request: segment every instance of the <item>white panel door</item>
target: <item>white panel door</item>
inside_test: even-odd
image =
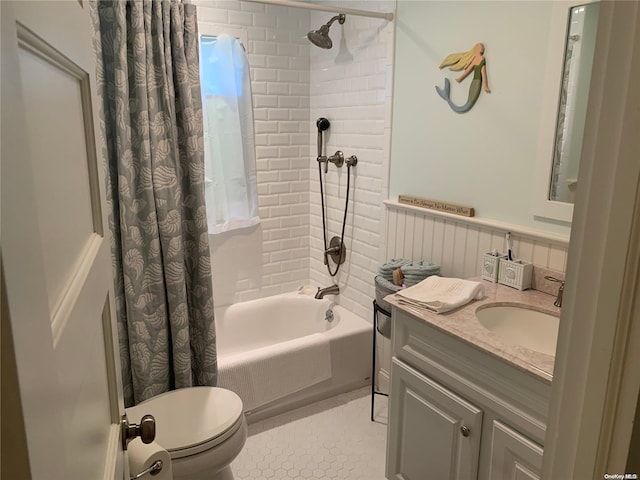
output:
[[[543,453],[542,447],[500,422],[494,420],[492,433],[490,475],[491,480],[540,480],[541,476]]]
[[[129,474],[121,444],[119,421],[124,412],[115,331],[110,251],[105,224],[103,173],[96,146],[95,62],[88,2],[78,0],[55,2],[1,2],[2,32],[2,257],[8,310],[14,345],[17,374],[31,478],[51,480],[82,479],[121,480]]]
[[[389,426],[387,452],[387,478],[395,480],[471,480],[477,478],[483,412],[479,409],[454,393],[405,364],[394,357],[392,361],[391,390],[389,409]]]

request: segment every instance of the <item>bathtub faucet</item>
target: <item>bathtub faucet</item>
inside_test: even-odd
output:
[[[322,289],[318,287],[317,293],[315,295],[315,299],[322,299],[325,295],[329,294],[332,295],[336,295],[340,293],[339,286],[334,284],[328,287]]]

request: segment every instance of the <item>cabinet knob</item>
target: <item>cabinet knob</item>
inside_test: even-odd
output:
[[[462,434],[464,437],[468,437],[469,436],[471,432],[470,428],[464,425],[460,427],[460,430]]]

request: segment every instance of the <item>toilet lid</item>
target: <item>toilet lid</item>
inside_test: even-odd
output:
[[[143,415],[150,414],[154,416],[156,421],[156,442],[168,451],[182,450],[208,442],[223,434],[236,424],[242,415],[243,411],[243,405],[239,396],[230,390],[213,387],[191,387],[167,392],[152,398],[126,410],[130,422],[137,423]]]

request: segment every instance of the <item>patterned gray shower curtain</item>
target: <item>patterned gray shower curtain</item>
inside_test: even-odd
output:
[[[107,199],[111,232],[115,291],[125,404],[131,406],[167,390],[198,385],[216,385],[217,365],[210,260],[204,190],[204,162],[196,13],[195,6],[176,0],[99,0],[92,3],[97,61],[97,84],[100,101],[104,155],[107,160]]]

